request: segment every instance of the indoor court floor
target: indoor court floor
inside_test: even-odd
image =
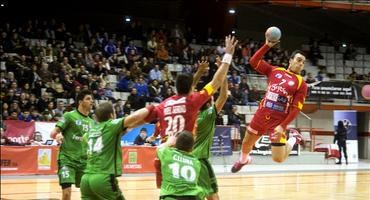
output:
[[[230,166],[215,166],[215,170],[217,174],[220,199],[225,200],[236,200],[240,199],[257,200],[286,200],[290,199],[309,200],[315,199],[328,200],[370,200],[370,163],[362,163],[338,166],[330,164],[328,165],[253,165],[243,168],[242,172],[237,174],[232,174],[227,172]],[[1,185],[1,199],[5,200],[14,199],[31,199],[35,200],[48,199],[60,199],[61,191],[58,183],[57,176],[2,176]],[[158,199],[159,195],[159,191],[155,186],[155,179],[154,174],[147,174],[141,175],[130,174],[119,177],[119,184],[127,200],[145,200]],[[80,194],[79,189],[73,188],[72,199],[80,199]]]

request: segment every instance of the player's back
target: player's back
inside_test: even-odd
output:
[[[207,92],[197,92],[187,96],[179,95],[175,95],[167,99],[157,106],[158,119],[160,120],[161,128],[161,134],[167,135],[171,132],[175,134],[184,130],[192,132],[193,131],[197,116],[197,114],[201,106],[209,99],[209,95],[203,95]]]

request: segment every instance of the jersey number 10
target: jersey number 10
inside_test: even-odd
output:
[[[183,166],[182,165],[180,169],[180,164],[176,162],[171,164],[170,163],[169,167],[172,171],[172,174],[174,178],[179,179],[181,174],[181,177],[185,179],[186,181],[190,182],[194,182],[196,178],[196,173],[193,167],[188,165]]]

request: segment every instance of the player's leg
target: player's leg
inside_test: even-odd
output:
[[[80,189],[81,193],[81,199],[84,200],[91,200],[98,199],[97,195],[96,197],[90,186],[89,182],[91,178],[89,177],[92,175],[86,174],[82,176],[81,181]]]
[[[71,198],[71,185],[75,183],[75,169],[69,165],[62,161],[58,161],[58,171],[59,183],[62,189],[62,200],[70,200]]]
[[[289,138],[290,139],[286,140],[287,137],[285,133],[282,134],[281,138],[277,138],[273,140],[271,140],[271,144],[272,158],[274,161],[280,163],[285,161],[288,157],[292,149],[295,144],[299,144],[302,139],[302,137],[299,133],[299,132],[295,130],[295,131],[289,133]]]
[[[249,154],[252,150],[254,145],[255,145],[256,141],[258,141],[261,136],[262,135],[258,134],[258,131],[250,131],[252,130],[251,126],[248,126],[245,136],[242,143],[242,149],[241,151],[239,160],[235,162],[231,170],[232,173],[235,173],[239,171],[244,165],[249,164],[252,162],[252,159]]]
[[[124,200],[125,199],[123,196],[118,184],[118,182],[114,175],[100,174],[94,174],[90,179],[89,183],[91,189],[94,193],[94,194],[97,198],[97,200],[104,199]]]
[[[208,200],[217,200],[219,199],[218,192],[218,186],[215,174],[214,173],[213,169],[208,159],[199,159],[199,160],[201,164],[201,168],[198,181],[198,185],[201,187],[204,192],[207,199]]]

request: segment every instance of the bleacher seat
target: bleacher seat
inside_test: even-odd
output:
[[[318,65],[321,66],[326,66],[326,60],[324,59],[319,59],[318,61]]]
[[[356,67],[355,70],[357,74],[363,74],[364,70],[365,69],[361,67],[360,69],[360,67]]]
[[[346,47],[340,46],[339,49],[340,54],[341,53],[345,53],[346,51]]]
[[[362,69],[363,65],[363,61],[361,60],[362,61],[358,60],[354,62],[354,66],[357,67],[361,67]]]
[[[127,97],[131,95],[130,94],[129,92],[120,92],[120,99],[125,101],[129,98]]]
[[[258,107],[259,106],[250,106],[250,113],[253,114],[257,111]]]
[[[339,67],[343,67],[344,65],[343,60],[339,59],[337,59],[335,60],[335,64],[338,68],[339,65]]]
[[[370,61],[370,54],[366,54],[365,56],[364,54],[364,60],[366,61]]]
[[[356,48],[357,53],[362,54],[366,54],[366,48],[362,47],[357,47],[359,48]]]
[[[329,66],[325,69],[327,69],[327,73],[331,73],[334,74],[335,72],[335,67],[333,66]]]
[[[329,66],[334,66],[335,64],[335,60],[333,59],[330,59],[326,60],[326,65]]]
[[[250,123],[253,118],[254,115],[252,114],[247,114],[246,113],[245,118],[246,123]]]
[[[343,54],[341,53],[335,53],[335,59],[343,59]]]
[[[335,73],[339,73],[343,74],[344,70],[345,69],[341,66],[336,66],[335,71],[337,72]]]
[[[341,80],[345,79],[344,78],[344,75],[341,73],[337,73],[336,75],[336,79]]]
[[[320,51],[324,53],[328,52],[327,51],[327,46],[319,46]]]
[[[333,60],[335,58],[335,54],[333,53],[327,53],[326,55],[326,59],[329,60]]]
[[[344,74],[348,75],[352,73],[352,69],[348,67],[347,67],[345,68],[344,69]]]
[[[328,46],[327,48],[327,52],[330,53],[334,53],[335,51],[334,47],[332,46]]]
[[[169,71],[174,72],[175,72],[175,68],[174,64],[167,64]]]
[[[360,54],[362,55],[356,55],[356,58],[354,58],[358,61],[360,61],[364,60],[364,55]]]
[[[345,66],[348,67],[354,67],[354,61],[352,60],[345,60]]]
[[[363,66],[366,68],[370,68],[370,61],[365,61]]]

